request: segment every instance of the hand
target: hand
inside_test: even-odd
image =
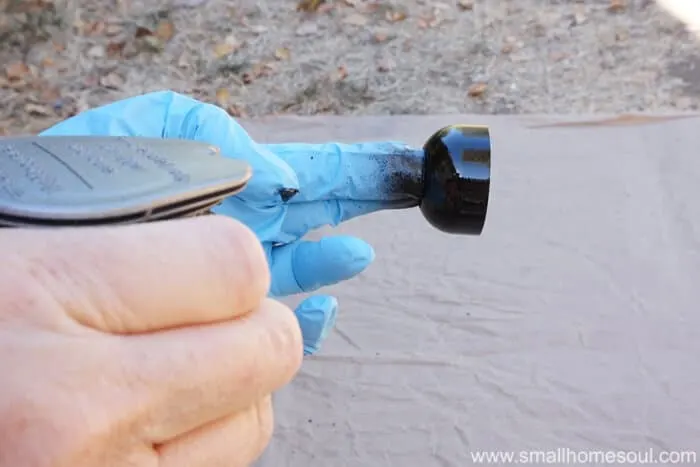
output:
[[[344,145],[338,144],[314,145],[303,144],[259,145],[222,109],[172,92],[156,92],[121,101],[80,114],[49,129],[42,135],[114,135],[193,139],[221,147],[223,155],[246,160],[253,168],[253,176],[247,188],[239,195],[226,200],[214,211],[240,220],[255,231],[266,252],[272,276],[271,295],[276,297],[308,292],[351,278],[363,271],[374,260],[374,252],[370,245],[355,237],[343,236],[327,237],[318,242],[301,241],[307,232],[325,225],[332,225],[394,205],[394,196],[381,181],[382,160],[375,155],[387,153],[387,147],[401,149],[406,146],[396,143]],[[306,355],[316,352],[334,323],[338,304],[334,297],[319,295],[303,301],[295,312],[302,328]],[[288,193],[300,190],[288,203],[279,194]]]
[[[269,442],[273,426],[270,394],[293,378],[302,360],[302,342],[296,317],[283,305],[266,298],[270,279],[266,259],[257,239],[244,225],[220,215],[135,226],[65,229],[9,229],[0,231],[0,359],[2,382],[0,389],[0,466],[171,467],[249,466]]]

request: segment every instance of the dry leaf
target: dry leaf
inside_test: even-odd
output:
[[[45,117],[49,116],[53,114],[52,110],[47,106],[39,104],[33,103],[27,103],[24,108],[25,111],[28,115],[38,117]]]
[[[106,51],[108,56],[114,58],[122,55],[126,44],[125,42],[112,42],[107,45]]]
[[[209,1],[207,0],[175,0],[174,2],[174,6],[178,7],[191,8],[197,7],[205,4]]]
[[[280,48],[276,49],[274,55],[276,59],[281,60],[288,60],[290,57],[291,53],[289,49],[285,47]]]
[[[376,31],[372,37],[372,42],[379,44],[387,41],[389,37],[389,34],[385,32],[381,31],[377,32]]]
[[[174,35],[175,31],[174,25],[171,21],[165,20],[161,20],[158,24],[155,31],[155,36],[160,40],[165,43],[170,41]]]
[[[264,63],[260,62],[254,64],[250,70],[242,74],[242,80],[244,84],[249,84],[256,79],[262,77],[268,76],[272,74],[276,69],[274,64],[268,63]]]
[[[140,45],[144,46],[152,51],[158,52],[162,51],[166,43],[170,41],[174,35],[175,31],[173,23],[167,19],[159,21],[154,30],[141,26],[138,27],[135,32],[135,38],[140,40]]]
[[[95,21],[82,24],[82,33],[88,36],[93,35],[97,35],[103,32],[105,28],[105,23],[102,21]]]
[[[514,37],[510,36],[505,39],[505,40],[503,45],[501,49],[501,53],[505,54],[509,54],[513,52],[516,48],[517,44],[517,39]]]
[[[475,83],[470,86],[468,90],[468,96],[471,97],[481,97],[486,91],[488,87],[486,83],[480,82],[479,83]]]
[[[394,61],[390,58],[385,58],[380,60],[377,64],[377,70],[380,72],[388,72],[392,70],[396,67],[396,62]]]
[[[5,67],[5,73],[7,78],[11,81],[17,81],[21,80],[30,73],[30,70],[26,63],[22,62],[15,62]]]
[[[216,102],[218,106],[223,108],[227,108],[230,100],[230,92],[225,88],[221,88],[216,91]]]
[[[91,58],[97,59],[102,58],[106,55],[106,51],[105,48],[100,45],[94,45],[87,50],[86,55]]]
[[[343,19],[343,23],[355,26],[362,26],[366,25],[369,21],[367,17],[358,13],[356,13],[348,16]]]
[[[152,35],[153,36],[146,36],[141,39],[141,44],[148,50],[155,52],[160,52],[164,50],[165,43],[156,36]]]
[[[83,80],[83,86],[88,87],[94,87],[98,85],[99,83],[99,77],[94,74],[88,74]]]
[[[474,6],[474,0],[458,0],[457,5],[461,11],[469,11],[473,10]]]
[[[242,46],[234,36],[230,35],[221,43],[215,45],[214,49],[214,53],[217,58],[222,58],[231,54],[237,50]]]
[[[436,12],[439,10],[435,10],[435,11],[432,15],[426,16],[419,18],[418,23],[418,27],[422,29],[432,28],[436,26],[441,23],[441,19]]]
[[[295,33],[298,36],[309,36],[318,34],[319,30],[318,31],[318,26],[314,23],[307,22],[298,27]]]
[[[254,66],[254,70],[256,71],[257,76],[269,76],[274,73],[277,69],[276,65],[272,63],[259,63]]]
[[[576,10],[573,15],[571,23],[572,26],[578,26],[584,24],[588,19],[585,8],[581,5],[577,5],[575,9]]]
[[[620,29],[621,30],[616,31],[615,34],[615,40],[619,42],[625,41],[629,38],[629,34],[628,31]]]
[[[48,87],[43,89],[40,93],[40,97],[41,101],[46,102],[54,102],[60,99],[61,95],[60,90],[56,87]]]
[[[123,32],[123,28],[120,24],[116,24],[112,23],[113,24],[108,24],[105,28],[105,35],[109,37],[117,36]]]
[[[228,106],[227,105],[226,109],[229,114],[233,117],[238,118],[245,118],[248,116],[244,109],[234,104],[232,104]]]
[[[385,16],[387,21],[392,22],[399,22],[405,20],[407,17],[407,13],[404,11],[390,10],[386,12]]]
[[[113,72],[108,74],[101,77],[99,81],[100,85],[106,88],[110,89],[117,90],[123,87],[125,80],[121,76]]]
[[[185,68],[185,69],[190,67],[190,62],[189,58],[186,53],[182,53],[179,57],[178,59],[177,66],[180,68]]]
[[[623,12],[626,8],[626,0],[610,0],[609,6],[608,7],[608,11],[615,13]]]
[[[324,3],[324,0],[300,0],[297,5],[296,9],[299,11],[310,12],[314,12],[318,10],[320,6]]]
[[[344,80],[348,76],[348,72],[347,68],[343,65],[342,65],[337,68],[334,78],[335,80],[340,81]]]
[[[265,33],[268,29],[266,26],[262,25],[254,25],[249,27],[249,28],[254,34],[259,35]]]
[[[552,62],[556,63],[564,60],[569,57],[567,56],[569,55],[564,52],[553,52],[549,54],[549,58]]]
[[[256,79],[262,76],[267,76],[273,69],[266,64],[262,63],[255,63],[249,71],[244,72],[241,76],[241,78],[244,84],[250,84]]]
[[[138,26],[134,34],[135,39],[136,38],[140,38],[153,35],[153,32],[149,29],[145,27],[141,26]]]

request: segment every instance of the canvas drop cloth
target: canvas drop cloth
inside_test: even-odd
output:
[[[341,299],[337,329],[319,356],[307,359],[295,382],[275,396],[277,426],[274,441],[259,462],[259,467],[417,467],[474,465],[470,452],[488,450],[700,450],[700,118],[611,120],[606,122],[547,126],[565,119],[554,117],[447,116],[443,117],[354,117],[274,118],[244,123],[256,139],[266,142],[400,140],[420,146],[437,128],[452,122],[490,124],[493,144],[491,197],[486,228],[481,237],[449,236],[431,228],[417,210],[385,212],[352,221],[336,231],[360,236],[375,245],[377,261],[359,278],[326,290]]]

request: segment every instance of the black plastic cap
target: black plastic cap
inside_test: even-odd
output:
[[[420,208],[426,219],[436,228],[447,233],[469,235],[480,235],[486,222],[490,184],[491,148],[489,129],[483,126],[461,125],[451,125],[436,132],[424,145],[425,159],[423,172],[425,187]]]

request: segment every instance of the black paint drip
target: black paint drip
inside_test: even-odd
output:
[[[282,201],[286,203],[287,202],[299,193],[299,190],[294,188],[283,188],[278,191],[278,192]]]

